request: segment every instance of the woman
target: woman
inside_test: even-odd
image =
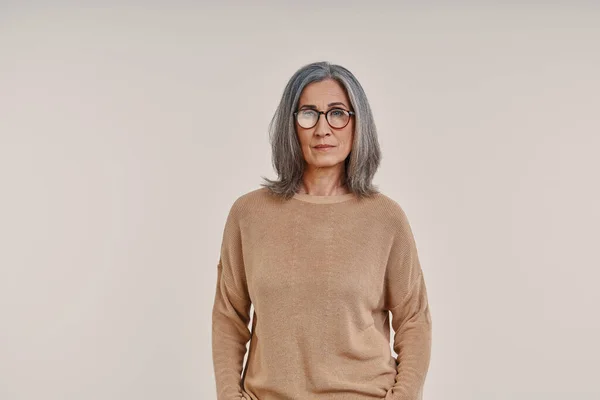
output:
[[[248,399],[255,400],[361,399],[420,400],[429,364],[431,344],[431,318],[423,272],[420,266],[416,245],[407,217],[398,203],[378,191],[371,182],[381,157],[372,114],[363,89],[353,74],[341,66],[320,62],[304,66],[290,78],[270,126],[274,164],[279,180],[266,180],[260,188],[241,195],[232,205],[224,227],[212,319],[212,348],[218,400]],[[393,349],[399,355],[395,359],[390,352],[389,313],[394,331]],[[250,342],[246,367],[241,373],[248,340]],[[252,329],[248,330],[251,303],[254,307]]]

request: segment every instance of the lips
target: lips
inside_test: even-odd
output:
[[[335,147],[332,145],[318,145],[313,147],[317,148],[326,148]]]

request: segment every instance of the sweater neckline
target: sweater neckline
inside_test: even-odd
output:
[[[298,200],[311,203],[322,204],[327,204],[338,203],[346,201],[354,198],[357,196],[351,192],[346,194],[336,195],[311,195],[304,193],[295,193],[293,197]]]

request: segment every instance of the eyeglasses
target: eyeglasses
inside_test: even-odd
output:
[[[312,109],[302,109],[293,113],[294,116],[299,126],[305,129],[309,129],[316,126],[321,114],[324,114],[329,125],[335,129],[340,129],[345,127],[349,123],[351,115],[352,116],[356,114],[353,112],[338,108],[333,108],[326,112]]]

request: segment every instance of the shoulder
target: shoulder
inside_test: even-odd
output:
[[[260,187],[243,193],[241,194],[233,200],[229,213],[237,218],[240,218],[252,213],[257,210],[260,209],[269,202],[275,202],[279,200],[272,194],[268,188],[264,187]]]
[[[234,200],[233,205],[240,208],[249,207],[256,204],[271,200],[274,200],[274,195],[265,187],[261,187],[249,191],[244,193],[240,195]]]
[[[401,203],[390,196],[380,192],[371,198],[373,212],[376,216],[376,220],[384,227],[385,231],[395,237],[413,237],[413,232],[407,214]]]
[[[377,192],[379,193],[374,194],[370,200],[379,213],[387,220],[394,222],[403,222],[407,220],[407,217],[403,207],[398,201],[389,196],[381,192]]]

